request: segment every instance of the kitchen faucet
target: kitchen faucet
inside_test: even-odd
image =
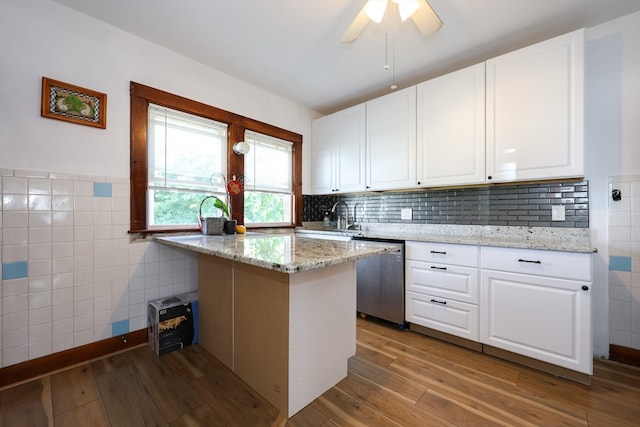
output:
[[[349,208],[347,203],[342,200],[340,200],[335,203],[331,209],[331,213],[335,213],[339,205],[344,205],[344,206],[346,210],[346,216],[345,223],[341,225],[341,218],[342,217],[338,216],[337,223],[337,228],[340,229],[346,229],[349,225]]]
[[[353,223],[347,227],[350,229],[359,230],[360,230],[362,226],[358,223],[357,216],[357,209],[358,205],[363,206],[361,202],[356,202],[354,205]]]

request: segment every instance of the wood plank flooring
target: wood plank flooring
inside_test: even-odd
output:
[[[585,386],[407,331],[400,331],[388,324],[371,319],[358,319],[357,355],[350,360],[348,377],[314,401],[293,417],[287,420],[207,352],[196,345],[157,358],[147,347],[141,347],[8,388],[0,391],[0,427],[45,426],[101,427],[106,426],[168,426],[172,427],[217,426],[259,426],[311,427],[366,426],[640,426],[640,368],[596,359],[591,386]]]

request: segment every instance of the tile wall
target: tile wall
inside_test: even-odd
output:
[[[609,205],[608,215],[609,247],[609,313],[610,343],[634,349],[640,350],[640,175],[634,176],[609,177]],[[615,200],[612,196],[614,189],[618,191],[620,196],[619,200]]]
[[[337,196],[303,196],[303,221],[322,221],[325,212],[338,200],[345,200],[350,207],[352,216],[355,204],[359,203],[357,221],[361,223],[378,223],[391,222],[400,223],[478,225],[589,228],[589,194],[588,181],[568,181],[566,182],[551,182],[510,185],[495,185],[473,188],[458,188],[404,192],[353,194]],[[551,221],[552,205],[565,205],[565,221]],[[412,208],[412,220],[401,220],[400,210],[404,208]]]
[[[197,257],[190,253],[148,241],[131,241],[127,232],[129,225],[129,181],[124,179],[5,169],[0,169],[0,261],[2,268],[0,286],[0,368],[133,331],[146,328],[146,301],[197,290]]]

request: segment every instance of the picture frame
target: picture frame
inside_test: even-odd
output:
[[[106,118],[107,98],[106,94],[49,78],[43,76],[42,81],[42,89],[41,116],[104,129],[106,128]]]

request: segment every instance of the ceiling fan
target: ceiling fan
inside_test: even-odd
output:
[[[423,35],[428,36],[436,32],[443,24],[441,20],[428,3],[427,0],[390,0],[397,5],[399,10],[400,18],[403,21],[411,17]],[[368,0],[364,6],[339,40],[343,43],[353,43],[370,20],[380,23],[384,16],[389,0]]]

